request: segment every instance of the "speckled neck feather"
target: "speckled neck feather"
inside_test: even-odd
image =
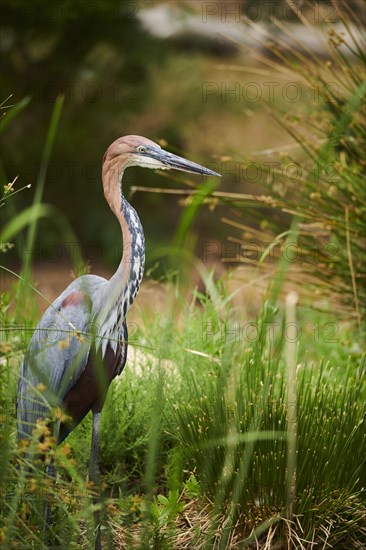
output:
[[[117,217],[121,227],[123,239],[123,254],[117,271],[106,285],[105,300],[97,314],[97,322],[99,326],[99,333],[102,338],[102,348],[104,354],[108,341],[114,350],[117,345],[123,322],[129,309],[137,296],[143,275],[145,258],[145,243],[143,229],[139,218],[135,210],[128,202],[123,195],[121,185],[125,164],[119,155],[118,159],[113,159],[103,164],[103,186],[106,199],[111,209]]]

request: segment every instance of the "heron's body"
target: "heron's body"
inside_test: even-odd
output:
[[[100,415],[109,385],[112,379],[123,371],[127,355],[127,338],[126,315],[137,295],[143,275],[145,246],[143,230],[137,213],[123,195],[121,185],[124,169],[134,165],[150,168],[173,169],[208,175],[220,175],[208,169],[162,150],[158,144],[140,136],[125,136],[112,143],[103,159],[102,177],[105,198],[120,224],[123,238],[123,255],[117,271],[109,281],[95,275],[85,275],[73,281],[45,312],[32,337],[20,368],[17,410],[18,430],[19,438],[30,438],[38,419],[52,418],[52,411],[55,407],[63,409],[66,415],[55,423],[57,441],[61,443],[91,409],[93,413],[92,448],[90,466],[90,476],[96,480],[99,474],[98,449]],[[96,548],[101,548],[100,531],[98,527]]]
[[[113,378],[121,373],[126,362],[128,333],[125,318],[136,296],[142,280],[144,265],[144,239],[140,221],[135,211],[121,195],[123,209],[128,231],[136,237],[126,244],[129,261],[122,260],[119,268],[110,281],[94,275],[85,275],[73,281],[46,311],[32,337],[21,366],[18,389],[18,429],[20,438],[30,437],[38,418],[50,417],[52,412],[50,408],[61,407],[70,419],[67,423],[61,421],[58,442],[62,441],[74,427],[76,427],[90,410],[101,411],[108,387]],[[100,364],[105,366],[101,373]]]

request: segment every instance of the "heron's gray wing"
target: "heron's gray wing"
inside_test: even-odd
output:
[[[17,416],[19,437],[26,437],[31,434],[38,418],[50,417],[53,408],[61,405],[63,398],[85,369],[90,350],[91,342],[90,332],[91,312],[90,292],[86,292],[85,287],[78,280],[71,284],[47,310],[38,325],[32,337],[20,368],[18,391]]]

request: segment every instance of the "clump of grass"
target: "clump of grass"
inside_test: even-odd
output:
[[[297,421],[296,482],[292,516],[287,517],[288,497],[287,447],[289,411],[284,343],[285,321],[280,313],[268,303],[256,320],[257,336],[250,342],[236,338],[236,331],[207,298],[200,309],[185,305],[182,328],[170,326],[168,350],[161,340],[162,317],[146,320],[145,344],[156,349],[155,353],[141,351],[127,368],[123,378],[114,386],[105,408],[102,426],[102,460],[117,508],[113,520],[116,538],[134,540],[137,548],[146,537],[155,538],[161,548],[182,547],[217,548],[254,543],[253,529],[265,549],[266,539],[278,544],[287,540],[291,548],[311,548],[311,544],[324,540],[340,548],[346,548],[354,535],[355,547],[365,538],[363,478],[365,464],[364,413],[364,389],[361,383],[364,366],[364,356],[338,363],[338,359],[308,361],[306,347],[309,342],[300,339],[296,377]],[[136,501],[129,515],[124,512],[128,492]],[[184,511],[188,508],[193,514],[184,528]],[[187,496],[190,482],[196,492],[191,502]],[[183,509],[173,507],[173,501],[184,503]],[[165,507],[175,509],[170,517]],[[123,488],[119,498],[117,487]],[[192,528],[196,521],[197,531]]]
[[[236,508],[234,525],[239,519],[243,535],[249,536],[251,529],[258,527],[261,521],[277,514],[283,517],[287,503],[286,476],[288,406],[286,400],[286,368],[282,353],[283,339],[279,339],[276,344],[271,343],[264,329],[275,321],[272,310],[264,310],[258,321],[258,340],[250,346],[233,342],[222,347],[222,361],[215,376],[209,369],[198,374],[198,368],[182,369],[182,387],[189,388],[190,401],[175,400],[175,408],[178,426],[173,432],[178,439],[189,471],[194,471],[203,489],[214,500],[216,512],[230,515],[233,503]],[[298,517],[297,535],[309,541],[321,539],[323,527],[335,517],[348,517],[350,504],[354,498],[360,507],[352,518],[358,526],[362,527],[362,472],[365,448],[360,449],[364,427],[364,409],[359,386],[362,375],[362,360],[358,367],[350,364],[344,374],[344,366],[333,368],[324,361],[310,366],[304,358],[298,365],[296,380],[297,406],[297,487],[293,513]],[[339,542],[344,525],[342,522],[329,533],[329,541]],[[281,540],[285,533],[287,524],[283,521],[282,528],[277,527],[274,540]],[[335,382],[344,375],[348,381],[347,388]],[[354,468],[346,468],[347,458],[354,457]],[[349,403],[355,404],[353,409],[347,413]]]

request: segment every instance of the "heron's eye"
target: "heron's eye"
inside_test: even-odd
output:
[[[140,153],[144,153],[146,152],[146,148],[143,146],[139,146],[137,149],[138,152]]]

